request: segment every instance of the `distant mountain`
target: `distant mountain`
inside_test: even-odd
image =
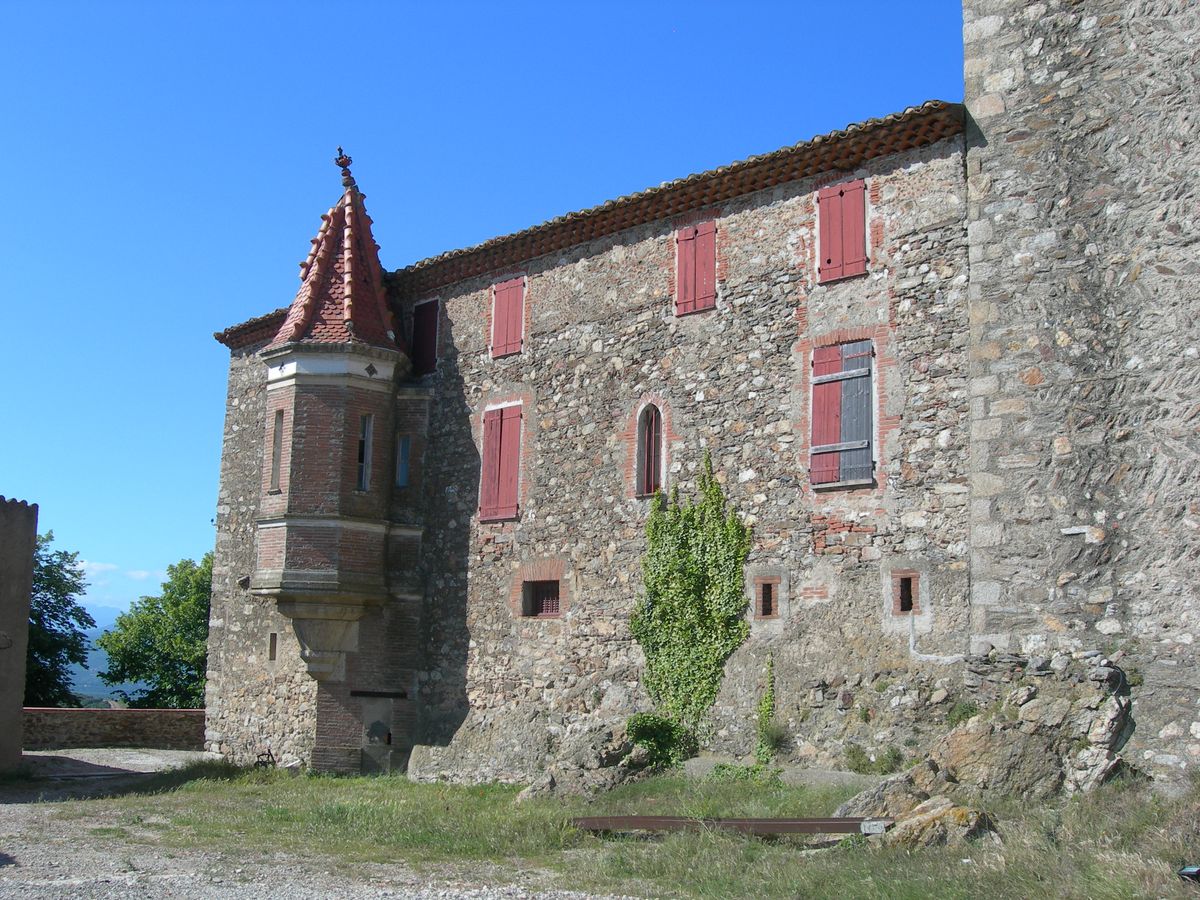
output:
[[[93,629],[86,632],[90,647],[87,670],[80,666],[72,666],[70,670],[74,693],[86,701],[87,698],[108,699],[118,699],[117,688],[131,692],[144,685],[137,683],[108,686],[99,677],[99,672],[105,671],[109,665],[107,654],[101,649],[95,646],[94,640],[112,625],[110,621],[106,626]],[[99,618],[93,610],[93,616],[99,622]],[[112,621],[115,621],[115,610]]]

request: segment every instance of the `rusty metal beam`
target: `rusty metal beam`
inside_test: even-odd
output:
[[[820,818],[698,818],[678,816],[653,816],[619,815],[574,818],[571,823],[580,830],[603,832],[613,832],[643,830],[658,831],[723,829],[752,834],[880,834],[893,824],[893,819],[852,817]]]

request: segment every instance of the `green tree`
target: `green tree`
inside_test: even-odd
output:
[[[208,552],[199,563],[186,559],[168,567],[168,580],[162,583],[162,596],[145,596],[134,602],[129,611],[119,616],[113,628],[100,636],[96,642],[109,656],[109,667],[99,675],[109,685],[140,681],[147,686],[130,693],[121,689],[116,692],[134,708],[203,708],[207,653],[207,645],[213,554]]]
[[[631,631],[645,653],[644,683],[651,698],[661,712],[694,734],[718,694],[726,660],[748,635],[743,568],[750,548],[750,528],[731,510],[727,510],[723,491],[713,474],[711,460],[707,453],[697,483],[699,497],[693,502],[680,503],[676,490],[668,501],[656,496],[646,525],[647,549],[642,561],[645,591],[631,619]]]
[[[37,537],[34,559],[24,702],[26,706],[79,707],[80,700],[73,692],[69,669],[72,664],[87,666],[88,641],[85,631],[97,624],[76,599],[86,588],[83,569],[76,552],[49,549],[54,536],[52,531]]]

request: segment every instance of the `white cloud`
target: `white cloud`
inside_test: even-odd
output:
[[[86,575],[94,575],[106,572],[118,570],[119,566],[110,563],[82,560],[81,564]]]
[[[145,580],[150,577],[152,573],[146,570],[130,570],[125,572],[126,576],[132,579],[142,581],[140,580]]]

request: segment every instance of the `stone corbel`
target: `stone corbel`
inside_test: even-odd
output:
[[[345,654],[356,650],[358,645],[358,621],[367,610],[363,604],[345,604],[299,600],[279,600],[278,610],[290,619],[300,645],[300,652],[309,673],[315,680],[336,682],[345,679]]]

